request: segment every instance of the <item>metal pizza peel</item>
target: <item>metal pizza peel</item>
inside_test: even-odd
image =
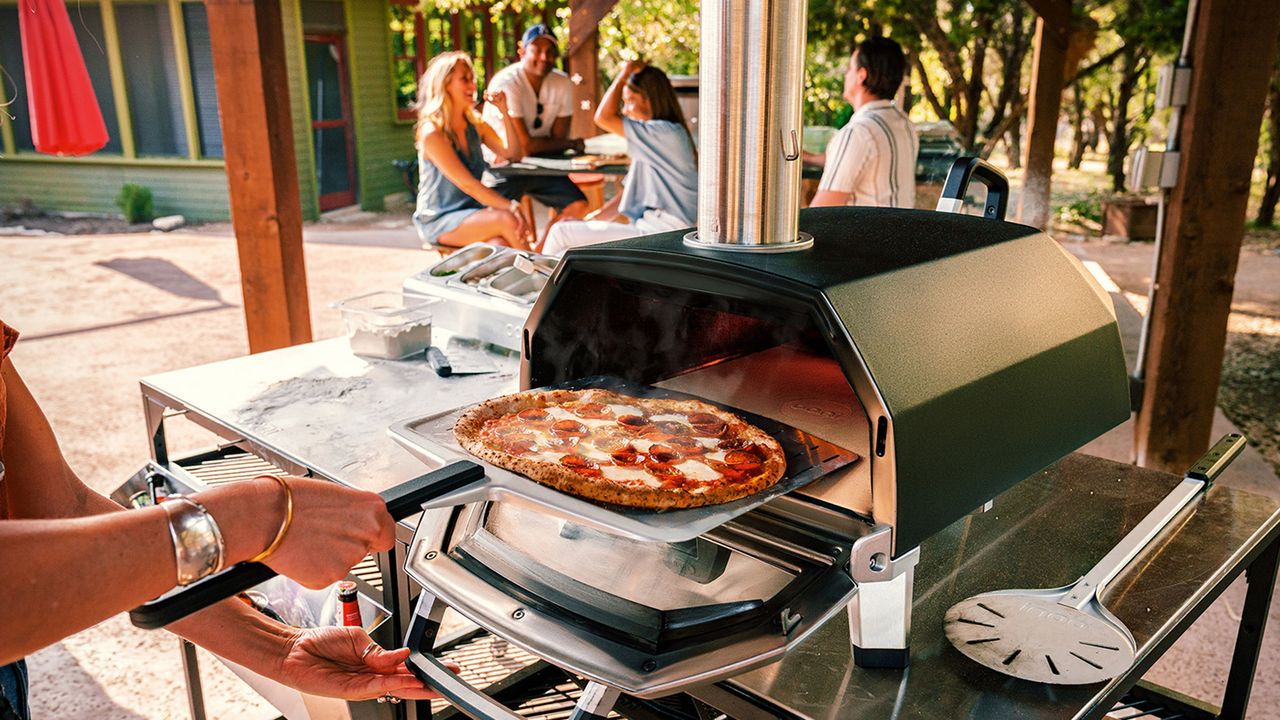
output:
[[[1210,486],[1247,444],[1243,436],[1234,432],[1223,437],[1187,473],[1180,484],[1101,560],[1074,584],[1052,589],[995,591],[976,595],[953,605],[944,616],[945,635],[959,651],[979,664],[1007,675],[1036,682],[1067,685],[1088,684],[1107,680],[1126,671],[1136,659],[1137,645],[1129,630],[1099,602],[1098,594],[1144,549],[1188,503]]]

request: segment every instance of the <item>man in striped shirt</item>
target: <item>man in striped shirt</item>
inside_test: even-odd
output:
[[[824,155],[805,154],[805,162],[825,167],[818,189],[810,207],[857,205],[912,208],[915,201],[915,167],[919,144],[914,127],[906,114],[892,102],[905,72],[905,57],[898,43],[886,37],[873,37],[859,44],[851,56],[844,80],[844,96],[853,106],[855,113],[848,123],[831,138]]]

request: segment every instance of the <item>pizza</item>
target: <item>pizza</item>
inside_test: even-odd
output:
[[[698,400],[639,398],[599,389],[524,392],[488,400],[463,412],[453,428],[460,445],[474,456],[558,490],[604,503],[648,509],[686,508],[724,503],[757,493],[777,483],[787,471],[783,449],[773,437],[729,412]]]

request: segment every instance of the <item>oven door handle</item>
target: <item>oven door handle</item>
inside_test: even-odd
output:
[[[130,611],[130,619],[135,626],[145,629],[159,628],[201,610],[269,579],[278,573],[263,563],[244,562],[186,586],[177,588],[169,593]],[[470,461],[460,460],[379,493],[386,503],[389,514],[398,522],[422,510],[422,505],[438,496],[451,493],[467,485],[482,481],[485,476],[484,467]]]
[[[436,657],[413,648],[406,662],[410,670],[420,679],[438,692],[463,714],[476,720],[524,720],[523,716],[514,713],[495,699],[470,685],[447,667]]]
[[[983,218],[1005,221],[1010,192],[1008,180],[1002,172],[993,165],[977,157],[961,157],[955,160],[948,173],[936,209],[942,212],[959,213],[963,205],[971,180],[978,177],[987,187],[987,197],[984,206]]]

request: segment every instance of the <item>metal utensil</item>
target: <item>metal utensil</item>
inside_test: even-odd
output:
[[[538,274],[550,277],[553,271],[535,262],[530,258],[522,254],[517,254],[513,264],[516,269],[529,275]]]
[[[1182,482],[1090,571],[1072,585],[1052,589],[995,591],[976,595],[953,605],[945,615],[945,634],[954,646],[972,660],[1001,673],[1036,682],[1067,685],[1086,684],[1107,680],[1127,670],[1136,659],[1137,645],[1127,628],[1098,601],[1098,595],[1194,497],[1207,488],[1244,448],[1247,440],[1234,432],[1223,437],[1187,472]]]

